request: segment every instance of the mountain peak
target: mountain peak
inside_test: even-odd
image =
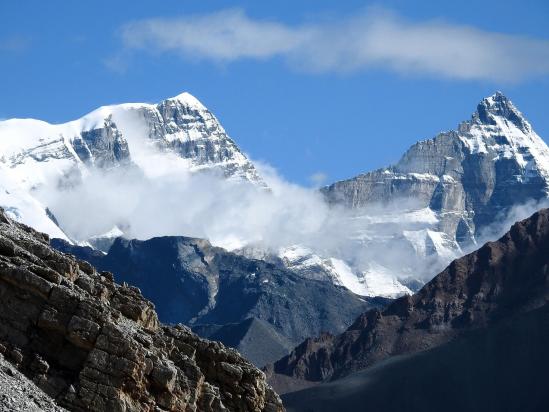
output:
[[[206,110],[205,106],[195,97],[189,93],[188,92],[184,92],[176,96],[166,99],[166,101],[176,101],[186,106],[199,110]]]
[[[477,105],[477,110],[473,116],[473,119],[479,121],[484,124],[495,125],[496,123],[495,117],[503,118],[513,123],[516,127],[525,132],[530,131],[530,126],[520,111],[515,106],[509,98],[504,95],[501,91],[497,91],[492,95],[485,98]]]
[[[497,91],[493,94],[483,99],[479,104],[485,107],[492,112],[496,113],[501,113],[502,110],[512,110],[517,111],[511,100],[500,91]]]

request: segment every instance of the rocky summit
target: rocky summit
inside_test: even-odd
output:
[[[522,114],[505,95],[499,92],[481,101],[469,121],[462,122],[455,131],[444,132],[432,139],[418,142],[407,151],[396,165],[332,184],[322,190],[330,202],[341,202],[350,207],[359,209],[375,202],[389,202],[396,199],[415,199],[419,208],[429,208],[436,212],[439,220],[437,229],[449,236],[450,240],[466,245],[473,241],[483,227],[491,224],[495,215],[512,207],[520,198],[522,202],[530,199],[537,200],[547,197],[549,192],[549,148],[535,132]]]
[[[338,380],[352,373],[368,369],[383,361],[403,355],[409,355],[436,348],[474,332],[499,325],[539,309],[543,312],[538,325],[546,325],[545,310],[549,297],[549,209],[543,209],[526,220],[516,223],[507,234],[497,241],[487,243],[477,251],[456,260],[414,295],[399,298],[382,310],[372,310],[361,315],[347,331],[337,336],[327,334],[306,340],[289,355],[278,361],[269,369],[281,390],[294,390],[286,384],[292,379],[304,382],[322,382]],[[517,336],[523,346],[535,348],[529,333]],[[526,373],[534,368],[532,363],[525,363]]]
[[[366,259],[362,266],[351,267],[362,282],[372,284],[385,273],[404,284],[418,278],[428,280],[454,259],[503,234],[514,221],[524,218],[545,205],[549,191],[549,148],[510,99],[499,91],[480,101],[470,119],[459,124],[456,130],[443,132],[431,139],[420,141],[409,148],[395,165],[362,174],[333,184],[321,189],[327,201],[335,205],[343,205],[355,211],[353,236],[362,245]],[[385,250],[398,250],[400,259],[395,259],[393,255],[378,252]],[[533,203],[526,213],[517,213],[516,208]],[[365,292],[372,293],[372,288],[364,287]]]
[[[170,165],[170,170],[176,170],[183,179],[186,174],[199,172],[212,174],[242,183],[249,183],[262,188],[267,187],[254,166],[231,139],[215,116],[197,99],[188,93],[182,93],[174,97],[166,99],[157,104],[141,103],[127,103],[100,107],[79,119],[60,124],[51,124],[37,119],[10,119],[0,121],[0,203],[11,217],[55,237],[67,239],[67,235],[47,211],[50,206],[37,192],[74,187],[86,182],[90,174],[100,172],[110,176],[119,169],[147,176],[158,174],[158,164]]]
[[[283,411],[279,398],[266,382],[265,375],[244,359],[234,350],[225,348],[222,344],[201,339],[184,326],[166,326],[159,323],[154,307],[135,287],[114,283],[112,274],[105,272],[98,273],[90,264],[62,253],[50,247],[47,236],[10,219],[0,211],[0,351],[11,364],[60,405],[68,410],[121,411]],[[13,404],[17,411],[17,400],[14,396]]]

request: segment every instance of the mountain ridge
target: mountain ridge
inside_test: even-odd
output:
[[[511,316],[529,312],[545,305],[549,299],[549,276],[547,251],[549,247],[549,209],[542,209],[529,218],[517,223],[498,241],[487,243],[477,251],[456,260],[414,295],[399,298],[382,310],[371,310],[359,316],[346,332],[337,336],[326,335],[306,340],[289,355],[267,369],[276,379],[276,374],[313,382],[336,380],[357,371],[364,370],[392,356],[416,353],[445,344],[466,332],[485,328]]]
[[[357,229],[357,238],[364,237],[363,247],[385,245],[385,249],[398,249],[410,257],[403,262],[379,262],[387,271],[403,282],[418,272],[436,273],[452,260],[475,248],[479,244],[491,239],[491,232],[504,231],[505,218],[524,205],[547,202],[549,194],[549,148],[535,132],[524,116],[503,93],[499,92],[481,100],[470,119],[459,124],[456,130],[442,132],[433,138],[419,141],[411,146],[394,165],[368,172],[325,186],[321,190],[327,202],[335,206],[342,206],[355,211],[357,221],[366,220],[371,210],[382,209],[388,210],[385,220],[387,228],[404,213],[431,215],[429,219],[396,227],[394,232],[376,237],[375,230],[379,227],[366,225]],[[379,260],[379,253],[374,253],[369,260],[374,263]]]
[[[259,362],[277,360],[275,353],[258,356],[261,342],[246,344],[242,339],[250,330],[244,323],[253,317],[260,321],[253,324],[252,335],[260,337],[270,335],[270,343],[277,349],[276,354],[284,353],[307,337],[326,331],[336,332],[343,331],[358,314],[371,307],[384,305],[387,300],[380,298],[364,298],[356,295],[344,288],[322,280],[305,278],[279,265],[262,260],[250,259],[214,246],[208,240],[178,236],[164,236],[143,241],[117,238],[106,254],[87,247],[72,245],[56,239],[51,240],[53,247],[88,261],[100,269],[114,273],[117,279],[139,287],[147,298],[154,302],[161,321],[169,323],[183,323],[200,331],[203,337],[213,336],[218,330],[210,331],[213,326],[226,327],[222,342],[241,348],[244,355]],[[235,340],[238,326],[247,331]],[[268,331],[255,327],[267,325],[272,330]]]
[[[341,285],[360,295],[395,297],[412,292],[451,261],[493,236],[492,231],[516,208],[527,202],[547,201],[549,184],[549,150],[525,118],[505,95],[499,92],[482,100],[469,120],[460,123],[456,130],[441,133],[432,139],[421,141],[411,146],[396,164],[321,188],[322,197],[314,207],[325,208],[324,200],[335,208],[346,209],[338,216],[339,211],[327,213],[327,220],[337,220],[337,234],[318,232],[326,238],[337,236],[337,241],[328,241],[325,246],[317,244],[317,238],[292,241],[273,250],[261,250],[257,255],[271,261],[281,262],[289,269],[305,277],[312,277]],[[123,210],[117,211],[107,224],[75,234],[78,230],[63,221],[39,194],[41,185],[48,184],[53,187],[81,187],[86,195],[86,177],[96,169],[113,171],[91,187],[92,197],[106,185],[121,181],[122,189],[162,173],[177,173],[162,184],[169,187],[188,174],[203,171],[225,178],[214,184],[223,193],[226,180],[243,182],[261,190],[267,188],[257,171],[226,133],[213,114],[193,96],[183,93],[156,104],[137,103],[103,106],[75,121],[47,127],[56,129],[41,136],[34,128],[20,131],[21,141],[1,128],[11,121],[0,123],[0,150],[27,145],[27,139],[36,143],[32,150],[10,157],[9,149],[0,160],[0,196],[0,202],[11,216],[58,238],[96,246],[106,250],[114,238],[112,227],[119,236],[132,229]],[[264,246],[252,243],[270,233],[260,234],[244,230],[243,239],[236,238],[237,252],[252,257]],[[217,228],[211,229],[205,224],[196,231],[201,237],[215,236]],[[144,233],[134,233],[127,236],[144,238],[166,234],[148,230]],[[60,196],[54,195],[58,207],[71,219]],[[131,169],[137,173],[128,178],[120,170]],[[254,207],[254,194],[242,208]],[[149,206],[146,213],[148,219],[156,219]],[[212,199],[204,199],[208,205],[216,203],[215,192]],[[153,183],[144,190],[158,187]]]
[[[549,399],[544,384],[549,358],[546,348],[549,341],[549,304],[540,308],[512,317],[485,329],[475,330],[440,346],[410,355],[398,355],[379,363],[368,369],[353,373],[341,379],[313,386],[309,389],[292,392],[282,396],[283,402],[288,412],[307,412],[356,411],[362,405],[368,405],[369,409],[390,412],[406,410],[412,412],[437,412],[443,410],[447,412],[476,411],[480,412],[509,410],[514,411],[540,411],[548,409]]]
[[[0,186],[6,190],[1,203],[15,219],[31,224],[39,230],[47,232],[53,237],[74,240],[53,222],[45,212],[49,204],[44,204],[37,192],[46,188],[73,187],[79,184],[96,170],[106,171],[122,167],[129,167],[146,175],[157,175],[159,162],[167,163],[179,173],[205,172],[266,188],[265,183],[253,165],[228,135],[215,116],[197,99],[188,93],[183,93],[155,104],[143,103],[132,103],[104,106],[90,112],[78,119],[64,123],[52,124],[37,119],[11,119],[0,121]]]

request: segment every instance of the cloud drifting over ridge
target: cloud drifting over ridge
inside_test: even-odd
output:
[[[513,82],[529,77],[549,74],[549,40],[484,31],[473,27],[436,21],[410,22],[381,9],[369,9],[352,17],[324,23],[306,23],[294,26],[272,21],[251,19],[241,9],[231,9],[209,14],[187,16],[179,18],[157,18],[131,22],[122,27],[121,36],[126,50],[144,50],[154,53],[174,52],[190,60],[210,60],[218,62],[230,62],[242,59],[263,60],[280,56],[294,68],[309,72],[350,72],[378,68],[404,73],[429,74],[464,80],[481,79]]]
[[[116,224],[128,238],[146,239],[157,236],[178,235],[206,238],[216,245],[233,251],[248,246],[250,253],[277,253],[295,247],[308,251],[323,259],[335,258],[344,262],[358,277],[365,272],[377,279],[392,282],[393,277],[428,280],[462,251],[458,249],[439,250],[438,256],[427,253],[428,231],[436,231],[440,219],[418,199],[395,198],[389,203],[373,203],[359,210],[327,204],[321,192],[313,188],[292,184],[282,179],[268,164],[254,163],[269,187],[269,191],[248,182],[228,179],[213,171],[200,173],[190,172],[187,160],[148,144],[142,121],[135,121],[134,115],[123,116],[119,114],[114,118],[125,132],[132,149],[133,164],[107,170],[91,168],[67,185],[55,180],[35,189],[32,194],[55,215],[65,233],[72,239],[83,240],[110,231]],[[518,205],[507,214],[496,217],[491,227],[485,229],[479,238],[481,242],[497,239],[512,223],[526,217],[547,204],[545,200]],[[313,177],[319,181],[325,177],[319,172]]]

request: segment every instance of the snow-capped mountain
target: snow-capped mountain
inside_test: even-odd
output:
[[[11,119],[0,122],[0,186],[2,190],[1,203],[13,217],[55,237],[66,238],[43,205],[32,194],[43,185],[72,185],[83,180],[92,168],[108,170],[122,165],[136,167],[147,175],[155,175],[166,164],[189,172],[204,171],[221,175],[229,179],[247,181],[260,186],[265,186],[256,169],[227,134],[215,116],[195,98],[186,92],[157,104],[137,103],[104,106],[77,120],[62,124],[54,124],[32,119]]]
[[[306,278],[332,282],[360,295],[394,297],[411,292],[453,259],[462,255],[480,241],[490,238],[486,234],[509,210],[530,200],[547,199],[549,191],[549,149],[511,102],[501,92],[482,100],[470,120],[460,124],[457,129],[413,145],[396,165],[357,176],[322,189],[323,198],[316,193],[308,197],[290,187],[281,195],[273,184],[270,191],[261,190],[267,186],[253,165],[228,136],[213,114],[191,95],[185,93],[157,104],[133,103],[101,107],[76,121],[55,125],[32,119],[14,119],[0,122],[0,203],[11,216],[57,238],[76,240],[106,252],[116,237],[123,235],[143,239],[153,236],[184,235],[207,238],[213,243],[249,257],[281,265]],[[67,218],[72,219],[72,228],[86,223],[79,209],[83,202],[68,203],[65,191],[55,189],[57,205],[38,195],[45,188],[85,187],[94,194],[87,212],[99,211],[90,219],[96,225],[82,236],[67,235],[59,228],[68,227]],[[153,197],[144,209],[124,210],[124,197],[130,190],[105,189],[104,185],[128,184],[128,180],[117,179],[117,171],[137,171],[129,185],[147,181],[133,206]],[[188,176],[204,176],[203,172],[216,174],[215,183],[195,179],[182,191],[177,191]],[[88,185],[95,170],[105,171],[106,178]],[[54,213],[61,200],[64,213],[58,225]],[[101,203],[108,203],[110,208],[105,209],[108,219],[102,214]],[[170,178],[154,180],[167,170]],[[80,199],[80,192],[72,191],[72,197]],[[244,188],[234,182],[252,183]]]
[[[278,256],[282,261],[284,266],[305,277],[321,280],[327,280],[344,287],[361,296],[381,296],[389,298],[394,298],[406,294],[413,294],[412,290],[399,281],[394,274],[373,260],[367,263],[367,266],[352,264],[355,260],[351,253],[338,257],[324,257],[301,245],[279,249]]]
[[[495,215],[521,202],[531,199],[537,200],[547,197],[549,190],[549,149],[545,143],[534,131],[526,119],[500,91],[492,96],[483,99],[471,119],[460,124],[457,130],[442,133],[433,139],[419,142],[410,148],[395,166],[363,174],[351,179],[334,183],[322,190],[330,202],[341,202],[350,207],[358,209],[376,202],[390,202],[396,199],[414,199],[420,208],[429,208],[437,213],[438,227],[441,231],[448,234],[462,246],[474,240],[482,227],[491,224]]]
[[[372,248],[366,272],[383,269],[400,280],[417,276],[419,271],[430,271],[433,275],[447,263],[486,238],[486,233],[514,207],[530,201],[539,201],[549,196],[549,148],[508,98],[499,92],[481,101],[471,119],[460,124],[456,130],[442,133],[432,139],[418,142],[410,148],[396,165],[363,174],[347,180],[337,182],[321,190],[330,203],[343,205],[355,211],[355,234],[350,234],[367,249]],[[399,250],[401,258],[394,261],[395,254],[384,251]],[[363,277],[364,271],[354,269],[356,277]],[[384,255],[390,256],[390,260],[384,259]]]

